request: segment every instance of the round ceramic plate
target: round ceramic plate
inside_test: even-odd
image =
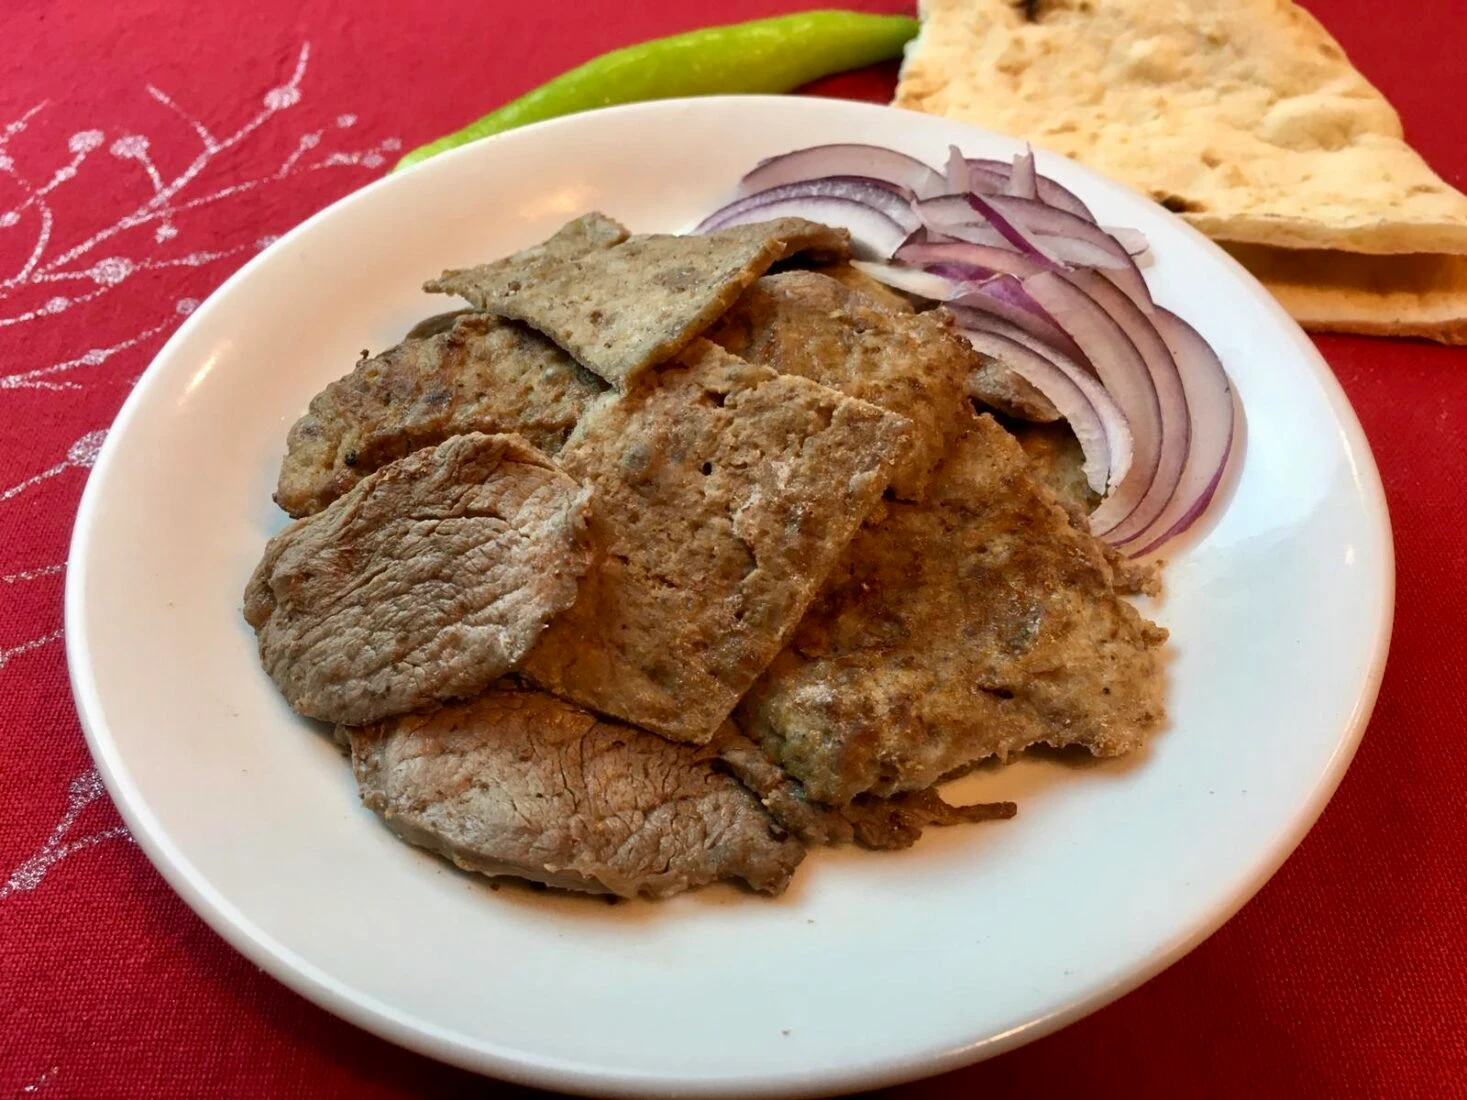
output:
[[[849,102],[756,97],[657,102],[571,117],[493,138],[375,183],[311,219],[249,263],[184,323],[137,385],[100,453],[79,513],[65,597],[68,651],[76,699],[100,771],[138,842],[185,901],[241,952],[317,1004],[389,1039],[462,1066],[547,1087],[607,1094],[792,1095],[872,1086],[953,1068],[1024,1043],[1103,1005],[1173,962],[1239,909],[1301,840],[1346,770],[1375,697],[1388,645],[1393,596],[1392,546],[1382,491],[1366,441],[1338,385],[1307,339],[1251,278],[1213,245],[1149,201],[1076,165],[1040,153],[1039,167],[1083,196],[1104,222],[1144,230],[1156,256],[1147,273],[1157,299],[1192,322],[1221,353],[1247,416],[1243,458],[1201,531],[1173,555],[1165,598],[1147,609],[1173,631],[1169,728],[1139,757],[1086,765],[1034,758],[965,778],[961,794],[1019,802],[1013,821],[934,831],[909,852],[815,851],[777,901],[717,886],[664,902],[619,904],[488,885],[398,841],[359,803],[348,768],[326,736],[290,714],[259,665],[240,594],[267,538],[285,522],[270,500],[286,431],[316,391],[444,303],[418,290],[424,278],[535,243],[574,215],[599,208],[639,231],[684,229],[717,205],[760,157],[821,142],[879,142],[940,164],[950,142],[972,155],[1011,157],[1014,141],[931,117]]]

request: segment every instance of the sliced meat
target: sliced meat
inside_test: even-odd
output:
[[[376,357],[362,360],[350,374],[330,385],[313,399],[308,412],[290,430],[275,499],[286,512],[297,517],[319,511],[371,472],[414,451],[466,432],[515,432],[544,453],[554,454],[568,437],[585,406],[607,387],[551,342],[529,328],[481,315],[456,316],[448,330],[401,344]]]
[[[404,336],[403,342],[426,339],[451,330],[460,318],[471,314],[475,311],[468,309],[459,309],[435,314],[423,319],[412,326]]]
[[[331,723],[364,724],[443,700],[471,696],[517,665],[554,614],[571,605],[591,558],[586,529],[589,492],[517,437],[472,434],[454,437],[434,449],[419,451],[370,475],[320,513],[297,521],[270,541],[245,593],[245,617],[257,631],[262,664],[295,711]]]
[[[517,271],[529,278],[537,278],[554,272],[560,264],[621,244],[630,236],[629,231],[617,221],[599,212],[592,211],[567,223],[544,241],[512,254],[498,261],[471,269],[492,276],[511,270]]]
[[[1162,590],[1161,569],[1159,562],[1136,561],[1126,556],[1123,552],[1103,542],[1101,547],[1112,570],[1115,589],[1119,593],[1133,595],[1159,596]]]
[[[448,272],[425,285],[429,291],[461,295],[478,309],[524,322],[542,331],[589,369],[624,390],[644,370],[671,359],[726,311],[742,291],[776,262],[798,252],[812,252],[831,258],[843,258],[849,250],[849,234],[794,217],[691,235],[642,235],[573,255],[548,245],[474,268]]]
[[[893,850],[910,847],[920,838],[925,828],[1010,819],[1016,815],[1017,805],[1010,801],[953,806],[945,802],[935,789],[928,788],[881,797],[862,795],[841,807],[840,813],[852,824],[855,842],[868,849]]]
[[[927,788],[944,776],[988,757],[1006,758],[1031,744],[1082,745],[1098,756],[1118,755],[1139,747],[1164,722],[1163,681],[1159,650],[1167,632],[1143,619],[1114,589],[1112,570],[1097,540],[1073,526],[1064,510],[1034,476],[1019,444],[989,416],[980,416],[943,464],[927,504],[891,503],[881,522],[862,529],[788,646],[744,698],[738,724],[817,800],[841,806],[863,793],[882,795]]]
[[[1007,427],[1021,446],[1037,479],[1048,488],[1069,514],[1082,520],[1099,504],[1101,498],[1090,489],[1083,470],[1084,455],[1079,443],[1066,423],[1050,424],[1009,423]]]
[[[915,313],[914,305],[906,296],[873,278],[848,262],[824,265],[814,268],[817,272],[834,280],[850,290],[860,293],[876,305],[895,313]]]
[[[588,412],[557,460],[568,473],[593,488],[592,532],[598,560],[574,606],[554,621],[525,663],[525,673],[540,686],[577,703],[684,742],[706,743],[783,644],[858,526],[875,505],[911,438],[906,420],[814,383],[743,362],[700,340],[651,384],[599,402]]]
[[[718,880],[740,880],[762,893],[780,894],[804,855],[804,846],[779,828],[755,797],[732,778],[715,769],[711,753],[606,720],[545,694],[503,683],[472,701],[345,732],[363,800],[404,840],[441,854],[465,870],[518,877],[560,888],[623,896],[663,897]]]
[[[964,397],[968,378],[980,363],[976,352],[951,329],[951,315],[942,310],[919,314],[893,312],[831,278],[815,272],[792,271],[759,279],[709,333],[709,338],[743,359],[769,366],[780,373],[808,378],[903,415],[915,425],[915,446],[893,476],[892,493],[904,499],[921,499],[935,467],[970,415]]]
[[[968,378],[967,389],[969,396],[986,408],[1018,420],[1046,424],[1060,421],[1062,416],[1049,399],[1038,389],[998,359],[985,355],[977,354],[978,364]]]
[[[782,771],[758,745],[738,735],[720,741],[719,759],[753,793],[781,826],[809,845],[827,845],[854,842],[871,849],[894,850],[912,846],[927,826],[941,826],[1011,818],[1017,813],[1015,803],[1004,802],[951,806],[933,789],[901,793],[884,798],[862,794],[844,806],[834,807],[808,799],[801,784]]]
[[[1072,522],[1080,531],[1089,532],[1088,517],[1100,500],[1090,488],[1083,471],[1084,456],[1079,444],[1068,425],[1062,422],[1055,424],[1012,424],[1010,429],[1022,446],[1038,479],[1050,489],[1070,516]],[[1119,593],[1158,595],[1161,589],[1160,570],[1156,564],[1131,560],[1122,552],[1103,542],[1101,547],[1112,569],[1115,588]]]

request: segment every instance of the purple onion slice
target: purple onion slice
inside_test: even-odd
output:
[[[1037,197],[1047,204],[1067,211],[1094,223],[1096,220],[1086,204],[1073,193],[1055,181],[1042,175],[1036,175]],[[969,158],[970,170],[979,176],[1000,179],[999,187],[990,193],[1001,193],[1004,185],[1012,173],[1012,165],[998,160]]]
[[[1190,413],[1179,370],[1169,348],[1148,314],[1142,312],[1125,294],[1095,271],[1066,272],[1065,278],[1088,294],[1120,327],[1145,361],[1160,409],[1161,432],[1158,468],[1147,491],[1128,513],[1121,513],[1122,502],[1117,498],[1104,500],[1090,517],[1092,529],[1108,541],[1119,545],[1142,531],[1160,514],[1177,488],[1190,443]]]
[[[1125,516],[1142,500],[1155,478],[1161,457],[1162,425],[1160,401],[1146,361],[1113,317],[1091,296],[1056,272],[1041,272],[1023,279],[1024,289],[1058,322],[1085,354],[1105,387],[1126,415],[1134,441],[1134,461],[1127,475],[1109,494],[1100,506],[1110,505],[1109,511]]]
[[[1026,149],[1025,153],[1016,155],[1013,161],[1011,173],[1004,194],[1024,199],[1039,200],[1035,162],[1032,149]]]
[[[1184,385],[1192,415],[1192,433],[1187,459],[1175,493],[1159,517],[1133,541],[1132,556],[1148,554],[1187,530],[1206,511],[1222,481],[1236,436],[1236,416],[1231,383],[1216,353],[1194,328],[1170,311],[1158,308],[1153,320],[1172,351]]]
[[[909,235],[906,229],[876,208],[851,199],[828,195],[785,198],[746,208],[720,221],[719,228],[771,220],[782,217],[798,217],[850,231],[852,240],[852,253],[863,258],[890,259]]]
[[[778,185],[740,198],[716,211],[698,225],[694,232],[705,232],[730,224],[748,210],[786,199],[831,197],[847,199],[875,208],[910,232],[919,228],[922,224],[910,201],[899,188],[887,182],[866,177],[834,176]]]
[[[894,150],[872,145],[850,143],[821,145],[793,151],[763,161],[743,177],[738,188],[739,197],[786,183],[832,176],[859,176],[881,180],[902,187],[918,198],[942,193],[946,186],[942,175],[920,161]]]
[[[993,332],[963,329],[963,334],[976,349],[997,359],[1042,392],[1066,420],[1083,449],[1085,478],[1093,491],[1102,494],[1125,477],[1131,462],[1133,444],[1129,425],[1123,412],[1099,382],[1087,371],[1060,355],[1042,353],[1009,337]]]

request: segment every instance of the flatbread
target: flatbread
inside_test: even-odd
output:
[[[709,338],[741,358],[771,367],[778,372],[808,378],[906,417],[915,427],[914,445],[892,476],[892,492],[904,499],[922,499],[928,480],[951,439],[960,434],[967,410],[964,398],[969,377],[980,363],[980,356],[952,328],[950,314],[943,310],[920,314],[894,312],[825,275],[814,272],[795,271],[764,277],[750,287],[709,333]]]
[[[1304,327],[1318,331],[1432,339],[1447,344],[1467,344],[1467,255],[1422,254],[1382,257],[1330,251],[1279,249],[1253,245],[1227,245],[1223,246],[1250,270]]]
[[[1280,249],[1324,250],[1328,255],[1288,261],[1289,278],[1276,279],[1270,264],[1257,271],[1301,321],[1315,327],[1460,340],[1467,313],[1467,287],[1458,264],[1431,258],[1467,254],[1467,197],[1443,181],[1405,141],[1397,111],[1350,63],[1342,48],[1310,14],[1287,0],[922,0],[923,32],[909,48],[896,98],[897,105],[973,122],[1027,138],[1142,189],[1216,240]],[[1362,260],[1342,265],[1338,253],[1412,257],[1380,264]],[[1424,283],[1432,289],[1417,299],[1379,288]]]
[[[910,425],[902,418],[809,381],[743,362],[700,339],[674,363],[625,395],[604,397],[585,416],[557,460],[565,471],[594,489],[590,531],[599,557],[572,608],[554,620],[525,663],[524,675],[554,694],[677,740],[705,744],[784,643],[847,543],[878,500],[910,441]]]
[[[1167,635],[1117,595],[1111,566],[1097,540],[1077,527],[1032,472],[1020,445],[989,416],[977,416],[943,465],[926,503],[890,502],[882,519],[862,528],[791,640],[740,704],[735,722],[819,802],[840,806],[861,794],[888,795],[927,788],[946,775],[992,756],[1002,760],[1033,744],[1081,745],[1102,757],[1138,749],[1164,720],[1164,687],[1159,648]]]
[[[555,237],[543,247],[475,268],[449,272],[425,285],[429,291],[458,294],[483,311],[525,322],[545,333],[589,369],[624,390],[642,372],[675,356],[724,312],[746,288],[776,262],[806,250],[833,260],[849,255],[848,233],[796,218],[785,218],[693,235],[644,235],[577,253],[555,247]]]
[[[529,327],[479,314],[428,319],[436,324],[422,326],[430,335],[409,339],[376,357],[361,360],[349,375],[336,381],[311,400],[308,411],[291,427],[274,500],[294,518],[318,512],[373,471],[414,451],[466,432],[515,432],[543,453],[554,455],[569,436],[585,406],[607,388],[602,381],[579,366],[559,347]]]

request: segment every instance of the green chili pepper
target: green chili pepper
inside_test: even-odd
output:
[[[724,26],[712,27],[642,43],[607,53],[565,73],[456,132],[406,153],[395,168],[400,168],[489,135],[558,116],[609,105],[656,99],[713,94],[784,93],[826,75],[893,59],[918,31],[918,21],[907,16],[885,16],[841,10],[818,10]]]

